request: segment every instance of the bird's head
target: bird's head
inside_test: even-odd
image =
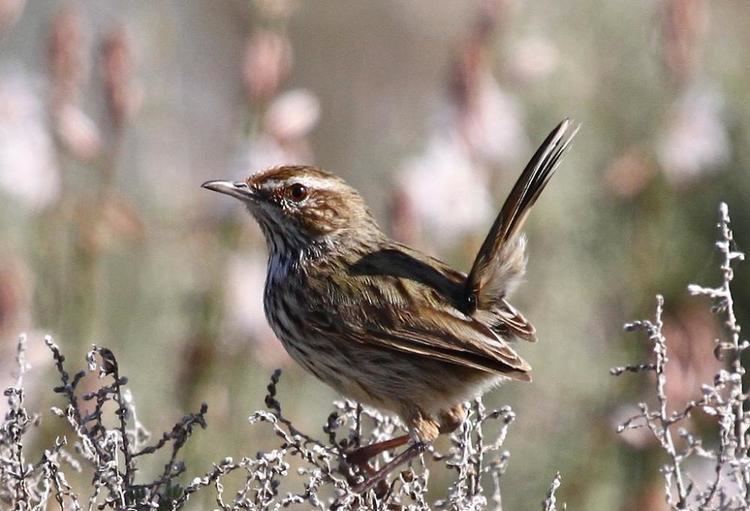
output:
[[[279,242],[286,244],[305,244],[316,241],[336,241],[341,234],[352,230],[375,229],[379,232],[377,226],[359,193],[340,178],[324,170],[310,166],[278,166],[254,174],[244,181],[209,181],[203,184],[204,188],[226,194],[241,200],[259,223],[270,245]]]

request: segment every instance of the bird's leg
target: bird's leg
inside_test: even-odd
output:
[[[388,474],[402,464],[406,463],[423,452],[426,448],[427,444],[423,442],[415,442],[408,447],[405,451],[398,455],[363,482],[353,488],[354,493],[363,493],[373,488],[386,478]]]
[[[390,439],[361,447],[344,454],[343,462],[340,470],[344,473],[351,484],[356,484],[352,479],[353,475],[348,467],[355,466],[365,478],[365,481],[379,473],[368,463],[371,459],[388,450],[397,448],[407,443],[409,439],[409,435],[404,435]],[[376,491],[380,494],[384,495],[387,491],[387,485],[381,477]]]
[[[355,492],[360,493],[375,488],[381,489],[385,485],[387,492],[386,476],[400,465],[409,461],[424,451],[427,445],[438,437],[440,430],[440,424],[434,419],[426,414],[420,409],[407,404],[402,414],[408,424],[412,435],[405,435],[359,448],[345,455],[346,461],[357,466],[367,475],[367,479],[353,488]],[[368,464],[369,460],[385,451],[399,447],[408,443],[413,434],[415,441],[405,450],[376,471]],[[463,409],[460,406],[445,413],[454,418],[453,422],[460,420]]]
[[[408,443],[409,435],[404,435],[390,439],[361,447],[345,454],[346,461],[352,464],[364,469],[371,459],[386,451],[399,447]]]

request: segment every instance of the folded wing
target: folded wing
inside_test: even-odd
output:
[[[349,265],[349,275],[341,282],[334,274],[325,290],[320,290],[328,296],[338,295],[332,302],[338,310],[332,316],[328,310],[324,316],[311,314],[307,324],[322,335],[342,335],[348,341],[427,357],[521,380],[530,380],[530,366],[498,335],[487,325],[457,309],[455,305],[465,284],[465,276],[436,260],[429,259],[430,265],[423,262],[424,256],[406,247],[395,244]],[[343,285],[350,283],[356,279],[356,285]]]

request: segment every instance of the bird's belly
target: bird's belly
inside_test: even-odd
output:
[[[293,360],[322,381],[347,397],[369,405],[401,413],[407,405],[416,405],[427,414],[433,414],[474,397],[502,379],[495,375],[422,356],[411,354],[350,339],[338,329],[334,335],[326,336],[307,327],[311,323],[312,315],[289,297],[270,294],[266,301],[266,315],[273,330]],[[326,323],[334,324],[341,319],[331,316]],[[321,311],[314,311],[316,322],[320,322]]]
[[[297,303],[290,294],[267,288],[264,300],[264,306],[267,319],[273,331],[292,359],[320,380],[342,393],[351,396],[347,389],[347,379],[341,373],[340,366],[351,363],[351,354],[343,347],[338,346],[331,338],[318,335],[308,327],[309,322],[306,304]]]
[[[339,342],[338,338],[322,336],[304,328],[306,321],[304,313],[299,313],[297,318],[290,313],[289,307],[266,308],[266,314],[272,329],[292,359],[321,381],[347,397],[373,406],[384,406],[383,402],[372,395],[359,382],[360,373],[352,368],[357,362],[356,347],[351,347]]]

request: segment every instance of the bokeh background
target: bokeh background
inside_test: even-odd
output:
[[[513,300],[537,326],[540,343],[520,347],[535,369],[535,383],[507,385],[486,398],[491,405],[511,404],[518,415],[507,444],[512,456],[503,486],[506,509],[536,509],[556,469],[564,475],[559,497],[575,510],[661,508],[660,452],[647,435],[616,436],[615,427],[646,395],[646,379],[608,376],[609,367],[647,357],[645,340],[621,333],[625,320],[651,316],[657,291],[667,296],[666,328],[673,351],[668,395],[678,404],[692,397],[716,368],[710,351],[720,328],[705,302],[686,295],[688,282],[717,283],[719,261],[713,246],[719,200],[729,203],[739,248],[750,246],[750,3],[743,0],[589,1],[441,1],[164,0],[160,2],[0,0],[0,374],[10,377],[17,333],[29,331],[32,371],[29,399],[39,410],[57,403],[47,384],[55,377],[41,335],[51,332],[75,364],[93,342],[113,349],[130,380],[142,422],[157,433],[205,400],[209,405],[209,428],[190,440],[187,476],[199,475],[224,456],[249,455],[268,447],[269,435],[246,424],[249,413],[261,405],[271,369],[284,368],[280,399],[300,430],[319,433],[335,394],[291,363],[267,326],[261,309],[266,251],[259,230],[237,203],[199,188],[209,178],[238,178],[275,163],[311,162],[339,174],[362,191],[380,222],[394,236],[466,270],[503,199],[538,142],[565,115],[583,123],[573,148],[533,212],[528,225],[530,261],[527,281]],[[740,268],[735,288],[739,318],[748,319],[750,273]],[[46,416],[41,435],[53,439],[62,425]]]

